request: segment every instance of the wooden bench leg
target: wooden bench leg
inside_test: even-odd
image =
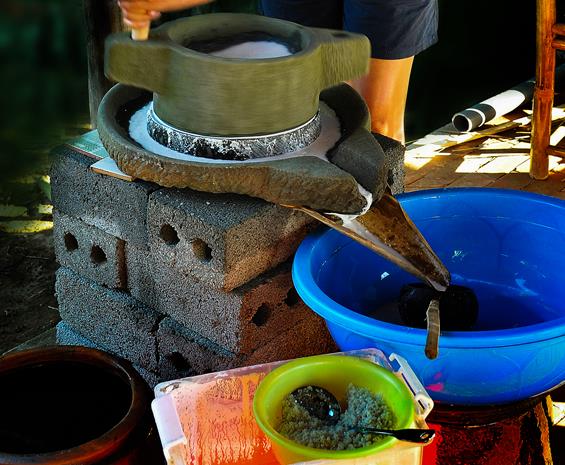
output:
[[[534,96],[532,123],[530,176],[535,179],[546,179],[548,175],[548,161],[547,148],[549,144],[551,128],[551,118],[554,94],[555,60],[555,51],[552,46],[553,34],[552,29],[556,21],[556,0],[537,0],[537,25],[536,84]]]

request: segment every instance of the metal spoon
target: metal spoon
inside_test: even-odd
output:
[[[317,386],[305,386],[294,390],[291,394],[292,398],[310,414],[328,424],[333,425],[337,423],[341,414],[341,408],[335,396],[324,388]],[[362,433],[380,434],[394,437],[399,440],[417,443],[428,443],[435,437],[435,430],[431,429],[404,429],[396,430],[380,429],[365,427],[352,427],[356,431]]]

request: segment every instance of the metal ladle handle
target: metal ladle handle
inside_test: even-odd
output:
[[[376,434],[380,434],[394,437],[400,440],[409,442],[426,444],[432,441],[435,436],[435,430],[431,429],[411,429],[389,430],[371,428],[360,427],[354,429],[361,433]]]

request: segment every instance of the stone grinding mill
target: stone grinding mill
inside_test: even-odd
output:
[[[213,14],[191,17],[166,24],[153,30],[148,41],[132,41],[127,34],[113,35],[107,42],[106,75],[122,84],[114,87],[102,101],[99,112],[100,136],[110,155],[125,173],[166,186],[187,187],[202,191],[246,194],[277,203],[307,206],[314,209],[354,214],[362,210],[366,202],[358,187],[358,182],[378,199],[386,187],[382,151],[367,129],[368,113],[360,97],[346,85],[331,87],[345,80],[363,75],[367,70],[369,43],[365,37],[340,31],[313,30],[292,23],[253,15],[233,14]],[[267,39],[285,44],[291,55],[259,59],[217,57],[208,52],[213,45],[217,49],[248,41],[263,41]],[[180,155],[162,154],[146,149],[130,136],[130,118],[150,101],[147,122],[149,134],[168,148],[176,148]],[[310,145],[320,134],[323,109],[337,118],[340,129],[328,148],[317,156],[288,157],[284,155]],[[324,108],[320,111],[320,99]]]
[[[132,176],[168,187],[178,187],[210,192],[244,194],[287,206],[297,207],[319,220],[348,234],[440,290],[449,285],[449,274],[426,242],[387,191],[387,171],[382,149],[371,133],[368,111],[361,97],[344,82],[367,73],[370,52],[368,38],[343,31],[307,28],[293,23],[254,15],[234,14],[211,14],[174,21],[153,30],[148,41],[133,41],[126,33],[109,37],[106,49],[106,75],[120,83],[107,94],[100,105],[98,123],[100,138],[120,169]],[[362,229],[370,228],[372,235],[350,226],[351,218],[363,213]],[[375,234],[384,244],[375,247]]]

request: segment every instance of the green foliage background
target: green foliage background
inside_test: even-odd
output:
[[[3,0],[0,4],[0,60],[2,68],[0,75],[0,181],[30,172],[38,163],[42,169],[47,163],[46,151],[62,136],[65,125],[76,125],[79,120],[83,121],[87,103],[86,61],[84,51],[83,25],[80,20],[82,11],[80,1],[58,0]]]

